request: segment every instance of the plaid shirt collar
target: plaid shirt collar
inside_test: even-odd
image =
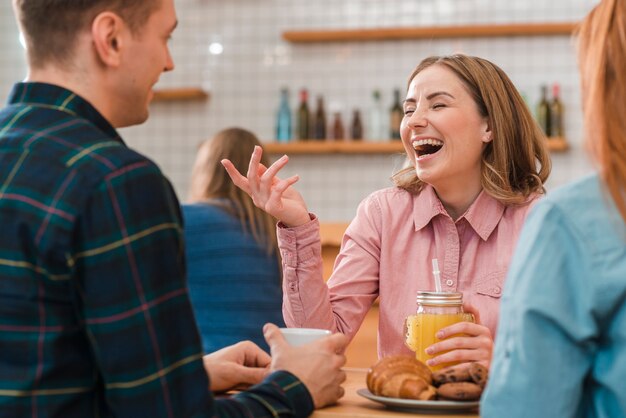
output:
[[[104,132],[108,138],[109,137],[124,143],[114,127],[86,100],[72,92],[62,87],[50,84],[35,82],[21,82],[15,84],[9,96],[8,105],[19,105],[52,108],[87,120]]]

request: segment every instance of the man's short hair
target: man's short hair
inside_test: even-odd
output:
[[[161,0],[14,0],[17,16],[27,44],[29,62],[32,67],[41,67],[47,63],[52,62],[66,64],[72,56],[78,33],[88,27],[96,16],[100,13],[107,10],[118,14],[129,26],[132,32],[136,32],[140,30],[154,11],[161,5]]]

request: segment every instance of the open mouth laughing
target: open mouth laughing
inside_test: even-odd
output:
[[[418,158],[433,154],[439,151],[443,146],[443,142],[437,139],[431,139],[421,139],[412,141],[411,145],[412,145],[415,151]]]

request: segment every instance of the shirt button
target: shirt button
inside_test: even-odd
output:
[[[454,281],[450,279],[449,278],[446,282],[447,287],[448,286],[452,286],[454,283]]]
[[[493,290],[494,294],[500,294],[501,292],[501,288],[498,286],[496,286]]]

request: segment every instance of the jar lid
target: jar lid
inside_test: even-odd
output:
[[[457,306],[462,305],[462,300],[463,294],[460,292],[440,292],[422,291],[418,291],[416,300],[418,304],[425,305],[452,306]]]

